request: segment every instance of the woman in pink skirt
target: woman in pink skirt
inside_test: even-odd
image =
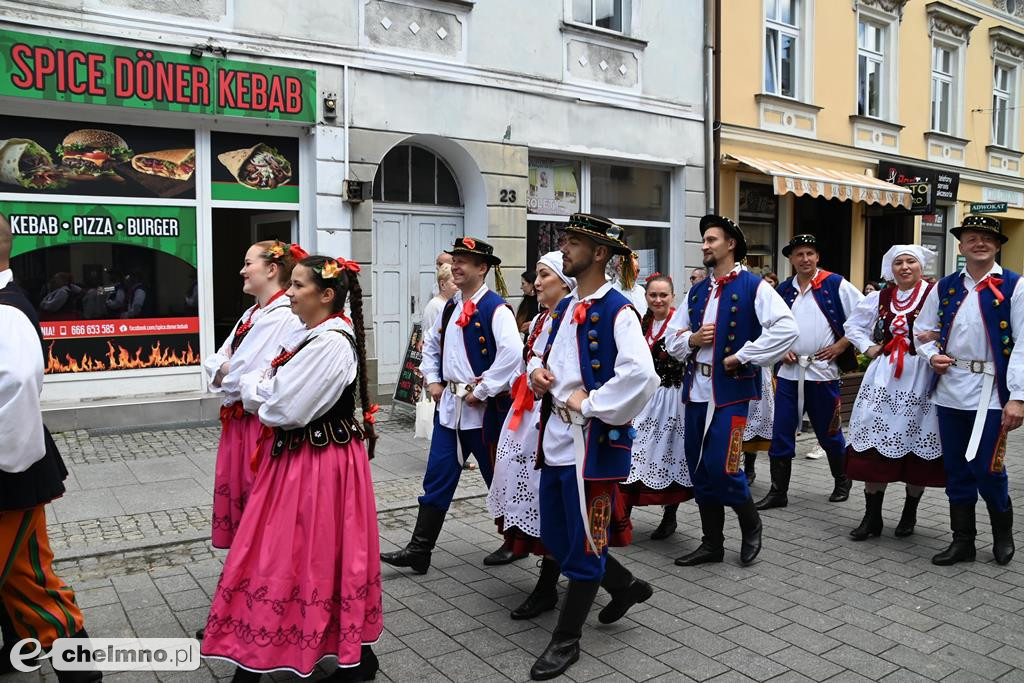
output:
[[[216,461],[212,529],[212,544],[218,548],[229,548],[240,521],[251,487],[253,477],[248,461],[255,448],[260,431],[260,422],[254,414],[243,409],[239,384],[241,377],[249,372],[267,367],[283,341],[303,328],[302,323],[291,311],[284,295],[296,261],[308,255],[299,247],[275,241],[264,241],[252,245],[246,252],[241,272],[244,293],[255,297],[256,303],[243,314],[220,349],[206,360],[204,365],[209,381],[210,390],[224,395],[220,415],[222,430]]]
[[[355,263],[315,256],[296,264],[287,294],[293,311],[307,327],[265,370],[244,376],[241,385],[244,407],[255,410],[267,430],[253,461],[257,472],[249,500],[215,592],[202,646],[202,655],[236,663],[235,682],[256,682],[262,673],[285,670],[306,678],[321,660],[337,660],[336,681],[372,680],[379,666],[370,646],[382,635],[382,600],[377,519],[369,461],[373,452],[375,407],[368,403],[362,294]],[[353,325],[343,318],[344,302],[349,295]]]

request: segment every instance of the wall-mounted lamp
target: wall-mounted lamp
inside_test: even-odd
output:
[[[337,118],[337,96],[333,93],[327,93],[323,99],[323,113],[324,119],[332,120]]]
[[[200,59],[208,52],[221,55],[223,57],[227,57],[228,49],[223,46],[216,46],[208,43],[206,44],[200,44],[193,46],[190,50],[190,55],[196,59]]]

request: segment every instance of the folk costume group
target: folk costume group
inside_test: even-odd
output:
[[[894,245],[884,257],[883,276],[891,285],[865,298],[844,278],[819,267],[819,249],[814,235],[798,235],[783,249],[796,274],[776,289],[741,265],[747,248],[742,229],[727,218],[709,214],[700,223],[706,278],[694,284],[677,310],[672,279],[656,273],[646,281],[647,312],[642,318],[623,292],[632,291],[635,274],[621,227],[600,216],[576,213],[564,228],[559,250],[542,256],[537,263],[535,289],[542,309],[529,326],[524,345],[506,303],[482,283],[489,270],[500,263],[485,242],[461,237],[452,249],[454,279],[460,289],[426,337],[422,368],[439,406],[416,527],[406,547],[381,556],[385,563],[426,573],[466,457],[474,455],[489,486],[487,505],[505,541],[484,563],[501,564],[534,554],[541,569],[534,589],[511,613],[511,619],[530,619],[559,606],[558,579],[563,574],[569,581],[551,640],[530,671],[534,680],[554,678],[578,660],[583,626],[600,587],[610,595],[597,620],[610,624],[653,594],[653,588],[618,562],[608,549],[631,543],[633,506],[663,505],[663,518],[651,538],[666,538],[675,531],[677,505],[693,497],[701,514],[702,538],[698,548],[675,561],[683,567],[724,560],[725,507],[734,509],[741,533],[740,564],[749,566],[761,550],[762,522],[758,511],[787,505],[797,437],[806,418],[827,458],[834,482],[829,501],[847,501],[853,480],[865,482],[865,515],[849,536],[857,542],[882,533],[882,498],[889,482],[904,482],[907,494],[896,536],[912,535],[923,488],[946,486],[954,541],[932,561],[943,565],[976,558],[974,508],[979,493],[986,501],[992,523],[995,561],[1006,564],[1013,555],[1012,518],[1005,471],[1005,438],[1024,419],[1024,371],[1015,342],[1024,316],[1016,275],[994,263],[1004,237],[995,219],[971,216],[954,230],[968,265],[932,287],[923,279],[931,254],[917,245]],[[871,359],[844,436],[841,424],[840,374],[855,367],[857,350]],[[768,450],[772,487],[757,504],[750,493],[751,451]],[[606,281],[609,260],[621,256],[623,283]]]

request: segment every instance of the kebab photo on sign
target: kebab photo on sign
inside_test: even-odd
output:
[[[257,190],[265,190],[274,189],[287,184],[292,179],[292,166],[288,159],[274,148],[262,142],[246,149],[233,150],[219,154],[217,158],[224,167],[228,170],[238,183]]]
[[[62,170],[55,165],[48,151],[32,139],[12,138],[7,140],[0,140],[0,182],[19,186],[31,190],[51,190],[63,188],[68,184]]]

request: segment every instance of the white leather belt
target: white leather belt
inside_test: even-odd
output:
[[[952,366],[966,370],[974,374],[982,374],[982,387],[970,438],[965,455],[966,461],[970,462],[976,457],[988,412],[995,378],[995,363],[988,361],[955,359]]]
[[[580,512],[587,540],[594,554],[598,554],[597,546],[593,540],[587,508],[587,499],[583,472],[586,455],[586,441],[585,426],[586,420],[581,413],[570,409],[564,404],[556,403],[553,399],[552,404],[552,413],[558,416],[569,428],[573,441],[575,456],[575,470]]]
[[[457,455],[463,467],[467,460],[467,456],[463,451],[459,434],[461,427],[462,408],[466,397],[471,394],[476,385],[466,383],[448,382],[446,388],[451,392],[455,399],[455,419],[456,445]]]
[[[798,417],[797,434],[802,434],[804,405],[804,385],[806,377],[806,370],[816,358],[812,355],[797,356],[798,372],[798,403],[797,407]]]

